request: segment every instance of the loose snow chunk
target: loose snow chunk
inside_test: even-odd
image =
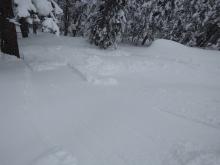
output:
[[[220,155],[219,151],[212,151],[207,149],[205,150],[194,144],[192,144],[188,142],[185,142],[181,144],[178,144],[175,148],[172,153],[173,153],[169,162],[167,163],[170,165],[219,165],[220,163]]]
[[[53,149],[53,150],[48,152],[48,153],[41,156],[37,159],[34,161],[33,165],[76,165],[76,158],[73,157],[72,154],[67,152],[60,149]]]
[[[211,153],[206,153],[208,154],[202,154],[190,161],[187,165],[219,165],[220,163],[220,155],[215,154]]]
[[[87,81],[95,85],[117,85],[118,83],[118,81],[116,79],[112,78],[108,78],[102,77],[104,78],[97,78],[93,77],[89,76],[91,77],[87,77]]]

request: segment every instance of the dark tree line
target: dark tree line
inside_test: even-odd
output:
[[[65,31],[65,35],[71,34],[73,31],[75,35],[87,36],[92,44],[94,44],[102,48],[106,48],[110,46],[114,45],[118,42],[123,41],[132,43],[136,45],[142,44],[143,45],[150,45],[155,38],[162,38],[172,40],[189,46],[204,47],[211,47],[216,49],[220,49],[220,0],[94,0],[69,0],[63,1],[59,0],[64,10],[69,11],[64,13],[64,17],[69,19],[64,19],[65,28],[61,28]]]
[[[124,35],[126,39],[137,44],[141,43],[143,44],[147,41],[148,44],[152,42],[156,38],[163,38],[175,41],[189,46],[204,47],[211,47],[215,48],[220,49],[220,0],[142,0],[138,1],[134,0],[130,0],[127,9],[127,25],[126,32]]]

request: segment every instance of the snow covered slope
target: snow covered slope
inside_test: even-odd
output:
[[[138,47],[131,47],[127,45],[122,45],[116,50],[100,50],[90,45],[82,38],[57,37],[49,34],[42,34],[19,41],[24,60],[20,60],[4,55],[0,56],[0,165],[135,165],[220,165],[220,52],[185,47],[177,43],[165,40],[156,40],[150,48]]]

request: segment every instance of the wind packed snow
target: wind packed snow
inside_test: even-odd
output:
[[[171,41],[163,40],[157,40],[149,47],[133,47],[126,45],[119,45],[118,49],[101,50],[94,47],[81,38],[58,37],[48,34],[40,34],[26,40],[22,38],[19,42],[23,59],[19,60],[13,57],[4,55],[0,56],[0,165],[143,165],[220,165],[220,52],[186,47]]]

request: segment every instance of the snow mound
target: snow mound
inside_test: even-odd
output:
[[[97,78],[89,76],[88,78],[87,76],[87,80],[90,84],[91,83],[95,85],[117,85],[118,83],[118,81],[116,79],[112,78],[104,78],[106,77],[102,78]]]
[[[215,151],[202,148],[194,144],[188,143],[189,142],[185,142],[176,145],[171,152],[172,153],[169,157],[169,159],[168,164],[171,165],[219,165],[220,163],[220,151]]]
[[[189,162],[187,165],[219,165],[220,163],[220,155],[211,153],[206,153],[208,154],[202,154],[198,156]]]
[[[32,164],[33,165],[74,165],[78,164],[76,162],[76,158],[72,156],[72,154],[61,149],[57,148],[53,149],[42,155],[35,160]]]
[[[184,49],[182,48],[186,48],[187,50],[188,47],[177,42],[169,40],[163,39],[159,39],[155,40],[152,44],[151,47],[160,47],[160,49],[164,47],[169,48],[171,50],[173,50],[173,47],[178,47]]]

